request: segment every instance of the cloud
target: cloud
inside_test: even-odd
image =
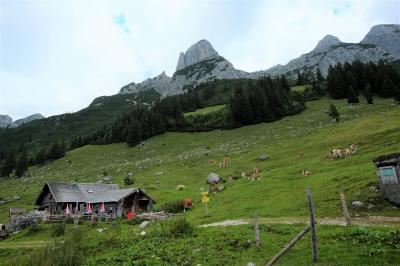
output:
[[[266,69],[276,64],[284,64],[296,57],[311,50],[321,38],[327,34],[335,35],[345,42],[359,42],[373,25],[383,23],[399,23],[398,2],[394,0],[328,0],[324,1],[314,0],[305,1],[261,0],[223,0],[219,1],[203,0],[176,0],[166,1],[156,0],[136,1],[70,0],[51,1],[39,0],[37,1],[0,1],[0,113],[8,113],[15,119],[37,112],[49,115],[78,110],[87,106],[97,96],[115,94],[123,86],[133,81],[138,82],[163,72],[172,75],[175,69],[179,53],[201,39],[208,39],[220,54],[232,62],[235,67],[248,71]],[[332,10],[336,8],[340,11],[335,15]]]

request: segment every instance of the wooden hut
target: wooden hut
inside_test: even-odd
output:
[[[130,211],[151,211],[154,200],[145,193],[143,189],[137,188],[132,188],[120,189],[118,184],[77,183],[46,182],[41,192],[36,201],[39,210],[44,210],[53,215],[66,213],[67,208],[70,213],[99,214],[101,205],[104,204],[106,213],[121,217],[122,213]],[[89,204],[93,212],[89,213]]]
[[[379,178],[380,188],[385,198],[394,203],[400,206],[400,153],[393,153],[386,155],[377,157],[373,161],[377,169],[377,174]]]

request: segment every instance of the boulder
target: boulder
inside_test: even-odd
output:
[[[270,158],[269,157],[269,156],[265,154],[261,154],[263,155],[259,156],[259,160],[264,161]]]
[[[210,183],[218,183],[220,180],[220,176],[218,174],[214,173],[210,173],[207,178],[207,182]]]
[[[364,204],[363,202],[359,201],[353,201],[351,204],[352,208],[355,209],[359,209],[363,208]]]
[[[148,221],[143,221],[139,226],[139,227],[141,230],[145,229],[150,222]]]

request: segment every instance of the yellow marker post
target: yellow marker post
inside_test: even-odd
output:
[[[209,196],[208,192],[201,192],[202,199],[202,203],[206,204],[205,205],[205,214],[208,215],[208,208]]]

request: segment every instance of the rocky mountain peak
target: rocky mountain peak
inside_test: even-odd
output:
[[[176,71],[178,71],[187,67],[191,65],[193,65],[201,61],[219,57],[219,55],[216,50],[215,50],[211,44],[211,43],[206,40],[203,39],[194,44],[190,47],[187,49],[185,53],[181,52],[179,56],[178,62],[177,66]]]
[[[363,44],[371,44],[379,46],[385,50],[390,53],[396,58],[400,58],[400,24],[381,24],[373,26],[364,38],[360,43]]]
[[[341,43],[340,39],[332,35],[327,34],[324,38],[319,41],[317,45],[313,51],[318,52],[320,52],[327,51],[331,46],[336,45]]]

